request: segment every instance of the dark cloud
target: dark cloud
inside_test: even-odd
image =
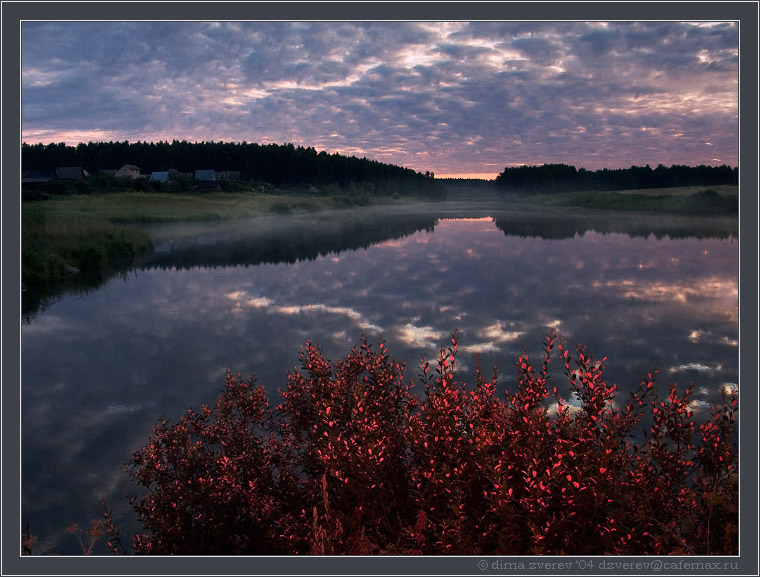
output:
[[[556,40],[533,36],[516,38],[509,46],[516,48],[527,58],[536,63],[544,65],[550,65],[558,61],[563,56],[562,44]]]
[[[354,153],[441,174],[483,171],[513,163],[564,162],[591,168],[645,163],[639,152],[647,149],[647,162],[696,164],[737,163],[738,28],[730,23],[634,22],[481,22],[459,23],[433,22],[175,22],[27,22],[22,25],[22,138],[33,142],[141,139],[233,140],[291,142]]]

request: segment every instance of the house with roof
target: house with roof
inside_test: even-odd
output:
[[[216,180],[216,172],[212,169],[207,170],[195,170],[194,174],[194,178],[196,181],[196,186],[197,190],[208,191],[218,191],[221,189],[220,182]]]
[[[169,171],[153,171],[148,179],[152,182],[168,182],[169,178]]]
[[[55,170],[55,175],[56,179],[61,180],[74,181],[78,180],[82,180],[89,176],[89,173],[81,167],[60,167]]]
[[[127,178],[136,179],[140,177],[140,170],[137,166],[129,164],[124,164],[123,166],[114,172],[113,176],[120,178]]]
[[[170,181],[175,177],[176,171],[172,170],[167,171],[156,171],[152,172],[149,178],[150,182],[160,182],[165,183]]]
[[[200,181],[216,181],[216,175],[215,170],[211,169],[209,170],[194,170],[194,179]]]
[[[27,188],[35,188],[55,178],[55,173],[47,171],[23,171],[22,176],[22,187]]]

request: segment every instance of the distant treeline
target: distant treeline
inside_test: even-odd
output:
[[[476,178],[437,178],[437,181],[449,187],[454,187],[471,188],[475,187],[482,188],[488,188],[493,187],[495,181]]]
[[[632,166],[626,169],[605,169],[592,171],[563,164],[545,164],[541,166],[529,166],[507,167],[496,179],[497,186],[504,191],[525,192],[542,192],[546,193],[591,190],[621,190],[716,185],[729,185],[738,183],[738,169],[725,165],[715,167],[702,165],[694,167],[679,165],[665,166],[661,164],[654,169],[647,165],[643,167]]]
[[[174,140],[154,142],[92,142],[74,147],[61,143],[22,145],[22,168],[28,171],[52,171],[59,167],[70,166],[81,167],[94,175],[100,170],[117,169],[126,164],[138,166],[142,174],[173,169],[183,173],[209,169],[239,172],[242,180],[267,183],[278,186],[335,184],[345,189],[352,183],[374,183],[374,190],[379,194],[408,193],[432,193],[435,187],[431,173],[422,174],[411,169],[367,159],[320,152],[311,147],[306,148],[289,144],[268,144],[221,142],[204,142],[194,143]]]

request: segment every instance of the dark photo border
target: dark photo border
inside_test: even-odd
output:
[[[458,575],[499,575],[516,573],[500,568],[496,561],[522,561],[527,565],[538,558],[460,556],[448,557],[155,557],[21,557],[20,552],[20,326],[20,183],[21,105],[20,23],[25,20],[427,20],[553,20],[734,20],[740,22],[739,154],[740,174],[740,270],[739,289],[740,311],[740,453],[740,555],[736,557],[671,557],[661,560],[656,557],[627,557],[627,561],[666,561],[677,568],[657,570],[653,562],[649,570],[607,571],[597,569],[603,557],[594,557],[594,570],[574,556],[539,558],[571,564],[571,571],[533,570],[524,575],[612,575],[621,574],[690,575],[726,575],[725,571],[687,569],[687,563],[735,561],[740,569],[732,575],[758,575],[758,566],[758,353],[758,7],[757,1],[735,2],[10,2],[2,1],[2,575]]]

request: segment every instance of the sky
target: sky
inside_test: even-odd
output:
[[[26,22],[22,23],[21,133],[25,143],[176,140],[293,144],[432,172],[438,177],[492,178],[510,166],[562,163],[593,170],[648,165],[738,165],[739,24],[730,22],[254,22]]]

